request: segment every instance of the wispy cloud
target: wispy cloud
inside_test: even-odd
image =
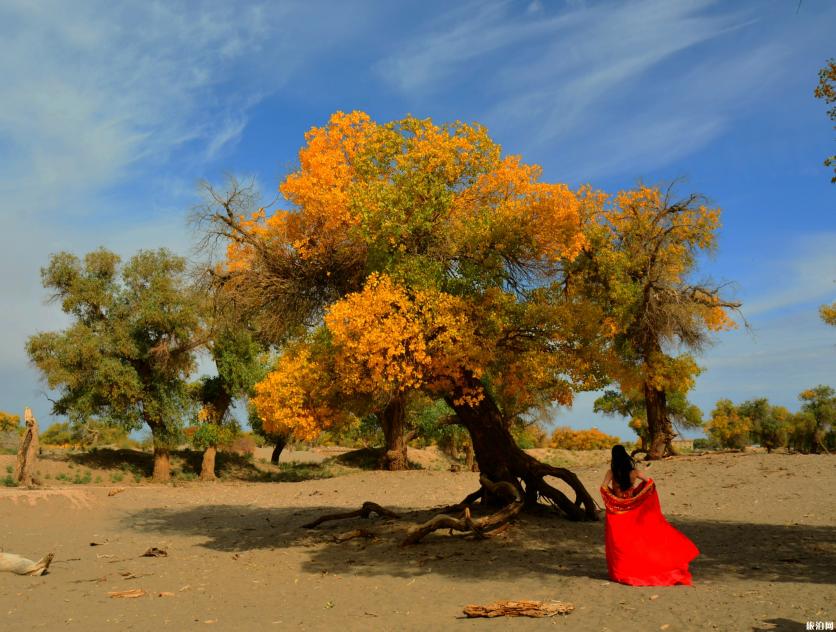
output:
[[[817,234],[800,237],[790,242],[787,252],[772,256],[766,265],[773,284],[767,289],[760,292],[744,305],[744,313],[748,318],[767,317],[780,310],[809,306],[812,302],[829,303],[836,299],[836,253],[833,249],[833,245],[836,241],[836,233],[821,232]]]
[[[777,82],[799,42],[775,39],[767,30],[759,31],[761,12],[742,4],[721,4],[711,0],[679,2],[645,0],[628,3],[614,2],[541,6],[535,3],[533,11],[520,11],[518,4],[502,1],[467,4],[429,24],[426,29],[377,66],[379,72],[396,89],[413,98],[429,99],[462,83],[469,86],[486,104],[480,117],[498,136],[513,136],[529,155],[545,152],[558,156],[561,177],[572,181],[592,179],[630,171],[634,176],[666,165],[706,146],[726,129],[732,119]],[[734,39],[746,33],[750,46],[736,47]]]
[[[372,26],[368,5],[328,7],[317,1],[231,3],[221,0],[124,3],[8,0],[0,4],[0,76],[3,80],[3,101],[0,110],[0,258],[0,292],[6,304],[0,314],[0,375],[4,384],[19,384],[13,389],[0,385],[2,400],[35,394],[37,378],[26,362],[22,344],[36,330],[58,327],[64,321],[56,309],[43,309],[38,269],[57,250],[83,252],[105,245],[128,257],[137,249],[166,246],[185,255],[190,241],[183,217],[194,199],[193,184],[235,147],[245,133],[252,109],[287,83],[324,54]],[[26,375],[27,389],[19,388],[20,375]]]

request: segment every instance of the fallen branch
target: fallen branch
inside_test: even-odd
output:
[[[368,518],[372,512],[382,516],[394,519],[400,519],[399,515],[378,505],[376,502],[365,501],[359,510],[348,512],[324,515],[309,523],[301,526],[304,528],[314,528],[327,521],[346,519],[357,517]]]
[[[551,602],[543,602],[531,600],[510,601],[502,600],[485,606],[477,605],[468,605],[463,612],[469,619],[478,617],[491,618],[503,616],[546,617],[551,617],[559,614],[563,615],[571,613],[574,609],[574,605],[570,603],[557,601]]]
[[[50,553],[37,562],[22,557],[15,554],[0,552],[0,571],[11,572],[20,575],[39,576],[46,573],[53,559],[54,554]]]
[[[440,529],[445,529],[473,534],[480,538],[485,538],[487,532],[493,531],[506,524],[522,511],[524,502],[519,490],[513,485],[507,482],[494,483],[482,475],[480,481],[484,490],[491,494],[509,497],[511,501],[498,511],[488,516],[474,520],[471,516],[469,507],[465,507],[463,514],[459,517],[442,514],[437,515],[428,521],[411,529],[400,545],[405,546],[417,543],[428,534]]]

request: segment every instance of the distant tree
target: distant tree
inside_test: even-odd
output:
[[[720,210],[709,207],[700,195],[692,195],[677,201],[670,190],[642,186],[623,192],[612,198],[588,189],[581,198],[587,241],[580,255],[570,266],[567,285],[580,287],[580,292],[604,307],[604,317],[613,329],[612,362],[607,373],[619,384],[621,392],[640,393],[644,401],[649,439],[648,458],[657,459],[672,451],[671,442],[674,435],[667,401],[670,393],[689,391],[699,370],[691,354],[671,355],[670,350],[676,346],[698,351],[709,341],[709,334],[735,326],[728,313],[740,307],[738,303],[723,297],[722,287],[693,280],[700,256],[715,249]]]
[[[707,427],[707,431],[713,442],[721,447],[736,449],[741,449],[751,443],[752,421],[748,418],[740,415],[737,408],[730,399],[721,399],[716,404]]]
[[[758,435],[758,443],[770,452],[775,449],[788,446],[789,438],[790,426],[792,415],[786,408],[779,406],[772,406],[767,417],[759,422]]]
[[[42,433],[39,436],[40,443],[43,445],[64,446],[73,444],[77,441],[69,422],[59,422],[53,424]]]
[[[836,423],[836,392],[831,386],[820,385],[814,388],[804,391],[799,396],[803,403],[802,412],[811,415],[815,422],[813,433],[812,451],[817,453],[820,449],[829,453],[828,442],[832,442]]]
[[[18,430],[20,426],[20,416],[9,413],[0,411],[0,432],[9,432]]]
[[[230,315],[216,315],[209,327],[208,348],[218,373],[213,376],[204,376],[193,387],[192,393],[200,408],[197,429],[191,440],[195,447],[204,450],[200,480],[214,480],[216,452],[219,446],[230,443],[240,431],[240,427],[231,414],[231,407],[235,399],[250,397],[254,394],[254,385],[263,378],[268,368],[267,353],[264,347],[256,341],[251,332],[241,325],[235,326]]]
[[[819,82],[814,92],[814,96],[823,100],[828,105],[836,103],[836,60],[830,59],[824,67],[819,70]],[[836,155],[825,158],[824,165],[829,167],[834,166],[834,175],[831,180],[832,183],[836,183]],[[827,114],[831,120],[836,121],[836,104],[828,109]]]
[[[577,450],[585,450],[608,449],[621,442],[619,437],[608,435],[595,428],[584,430],[577,430],[567,427],[558,427],[553,432],[550,439],[549,446],[556,449]]]
[[[770,405],[766,397],[745,401],[737,407],[737,414],[749,421],[751,428],[751,439],[766,448],[768,452],[780,447],[785,447],[787,443],[790,412],[785,408]]]
[[[265,429],[263,421],[254,405],[248,404],[248,420],[253,433],[261,437],[266,441],[273,445],[273,450],[271,456],[271,463],[275,465],[279,464],[281,454],[287,445],[292,433],[287,429],[282,428],[272,432]]]
[[[617,415],[631,419],[627,424],[636,434],[640,441],[640,447],[634,450],[634,454],[647,451],[650,438],[646,415],[646,405],[642,393],[634,391],[629,398],[619,391],[608,389],[594,403],[594,411],[600,413],[611,416]],[[678,390],[667,394],[666,401],[668,416],[674,428],[680,433],[684,430],[690,430],[702,427],[703,423],[702,411],[688,400],[686,395]]]
[[[154,481],[164,482],[170,479],[169,449],[179,441],[183,423],[193,405],[188,395],[187,380],[195,365],[195,350],[205,342],[201,331],[197,296],[186,279],[186,261],[165,250],[141,251],[122,266],[117,255],[104,248],[86,255],[82,261],[72,254],[64,252],[53,255],[47,267],[42,270],[43,286],[52,291],[51,300],[60,302],[63,311],[71,317],[71,323],[64,331],[39,333],[27,340],[27,352],[51,388],[59,391],[59,397],[53,404],[53,414],[67,415],[73,423],[82,423],[93,416],[129,431],[147,425],[152,432],[154,448]]]
[[[803,453],[809,453],[814,451],[816,443],[815,438],[817,425],[815,417],[809,412],[803,410],[791,415],[788,420],[788,427],[787,446],[791,449]]]

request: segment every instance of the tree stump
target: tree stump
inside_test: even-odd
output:
[[[36,462],[39,443],[38,436],[38,426],[35,418],[30,408],[26,407],[24,413],[24,417],[26,426],[26,430],[20,441],[17,457],[17,463],[14,477],[18,484],[28,487],[36,486],[37,482],[34,478],[33,474]]]

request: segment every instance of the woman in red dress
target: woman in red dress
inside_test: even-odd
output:
[[[636,586],[660,586],[680,584],[691,585],[691,575],[687,566],[700,553],[692,541],[669,524],[662,514],[654,481],[636,469],[633,461],[622,445],[612,447],[611,469],[607,472],[601,487],[601,492],[606,509],[606,554],[610,578],[614,581]]]

